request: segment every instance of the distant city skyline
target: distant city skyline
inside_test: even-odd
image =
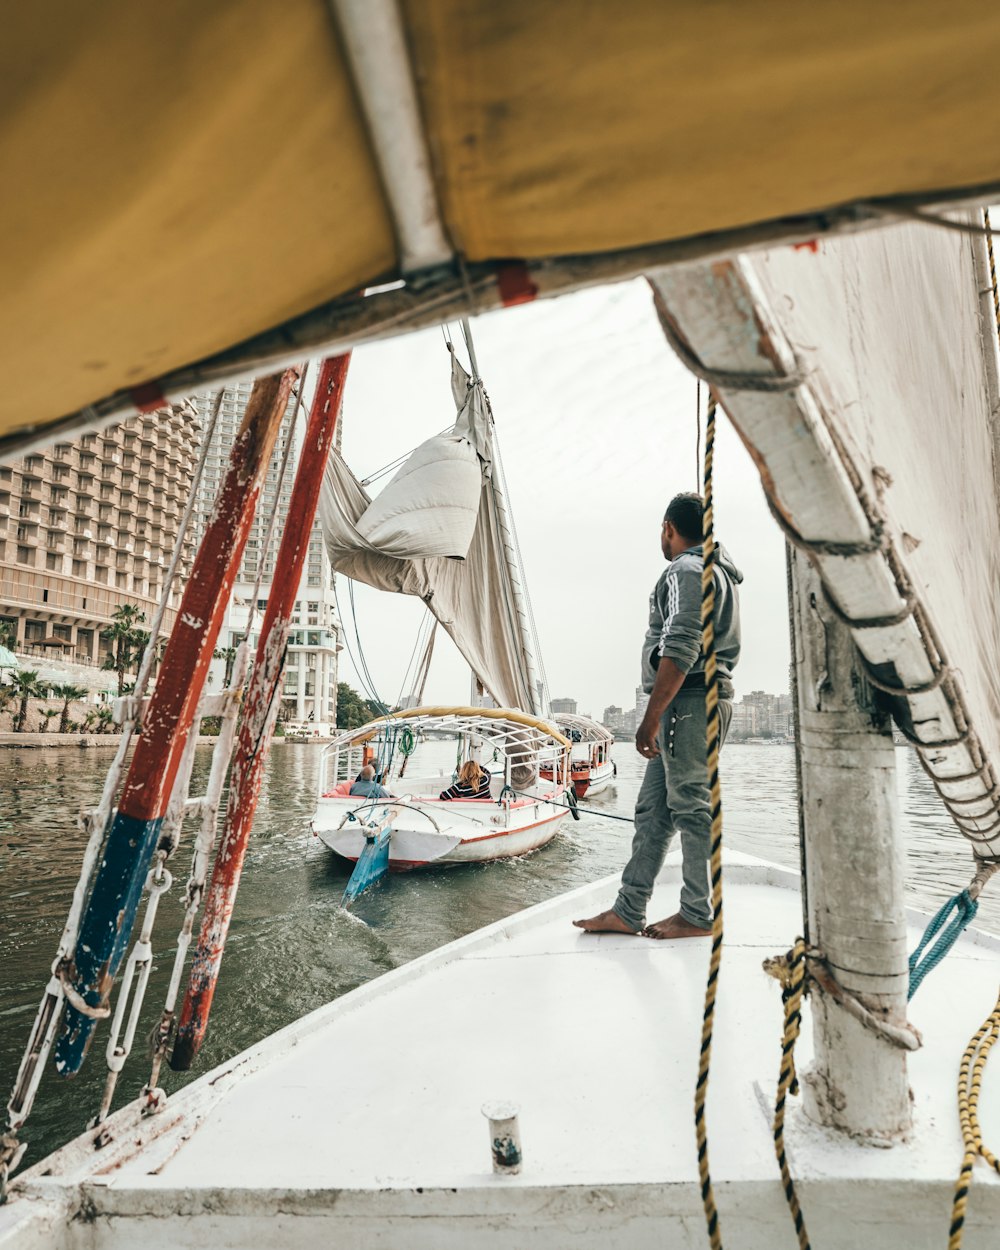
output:
[[[790,737],[794,730],[791,696],[787,693],[775,694],[757,689],[733,701],[733,717],[729,732],[730,739],[754,737]],[[645,713],[649,697],[640,686],[635,689],[635,704],[628,708],[613,704],[605,707],[598,720],[617,735],[628,736],[634,734]]]

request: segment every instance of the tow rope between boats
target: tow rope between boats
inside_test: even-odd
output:
[[[561,808],[572,812],[587,811],[596,816],[625,823],[634,824],[634,818],[620,815],[591,808],[580,809],[575,803],[561,803],[555,800],[541,798],[529,792],[518,791],[512,787],[506,787],[519,797],[530,798],[537,802]]]

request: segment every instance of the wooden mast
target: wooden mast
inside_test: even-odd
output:
[[[75,949],[61,973],[68,1001],[56,1047],[56,1068],[62,1075],[78,1072],[91,1041],[96,1020],[105,1012],[115,975],[127,951],[145,880],[161,831],[231,591],[240,564],[266,471],[297,370],[256,381],[230,455],[229,466],[188,581],[118,805],[110,823],[102,857],[80,924]]]
[[[199,1049],[206,1029],[278,710],[289,632],[307,554],[325,468],[331,451],[350,354],[323,361],[277,558],[250,683],[246,694],[232,770],[225,824],[206,898],[205,910],[170,1062],[174,1070],[188,1070]]]
[[[804,862],[804,900],[807,940],[821,954],[831,975],[847,994],[856,998],[880,1021],[897,1026],[905,1025],[908,983],[903,862],[898,810],[895,754],[889,717],[876,708],[849,630],[827,605],[819,576],[805,556],[791,549],[789,589],[797,704],[797,742]],[[891,1140],[905,1134],[912,1120],[904,1050],[877,1034],[849,1013],[813,981],[811,998],[814,1020],[815,1061],[801,1079],[806,1113],[818,1122],[863,1138]]]

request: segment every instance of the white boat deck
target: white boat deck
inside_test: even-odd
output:
[[[148,1245],[208,1245],[227,1217],[225,1245],[250,1244],[253,1222],[281,1211],[288,1222],[283,1246],[498,1246],[513,1234],[529,1245],[705,1246],[697,1179],[692,1107],[709,942],[585,935],[568,922],[610,903],[615,884],[604,882],[565,895],[418,960],[328,1005],[188,1087],[153,1121],[126,1107],[108,1125],[115,1140],[96,1154],[87,1135],[27,1173],[23,1187],[51,1204],[59,1193],[109,1217],[66,1245],[125,1246],[141,1234]],[[927,979],[912,1004],[911,1017],[926,1045],[909,1059],[916,1129],[910,1142],[890,1149],[863,1147],[810,1125],[797,1107],[789,1119],[789,1152],[816,1247],[942,1246],[947,1239],[951,1191],[962,1155],[954,1095],[959,1059],[969,1037],[993,1008],[1000,974],[1000,940],[973,934]],[[712,1171],[727,1245],[775,1250],[796,1244],[778,1180],[766,1100],[773,1103],[782,1021],[779,986],[760,969],[763,958],[787,949],[801,929],[797,876],[732,854],[727,871],[727,935],[715,1032],[708,1116]],[[483,1103],[499,1099],[518,1103],[525,1166],[518,1177],[493,1177]],[[996,1245],[1000,1181],[979,1164],[969,1211],[964,1250]],[[1000,1148],[1000,1073],[987,1072],[980,1112],[985,1140]],[[653,918],[675,911],[679,866],[668,863],[651,910]],[[4,1241],[4,1226],[23,1204],[15,1202],[0,1215],[0,1245],[29,1246],[28,1239]],[[803,1069],[811,1053],[808,1010],[797,1057]]]

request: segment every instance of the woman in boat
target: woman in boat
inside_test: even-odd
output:
[[[490,799],[490,773],[474,760],[469,760],[464,763],[459,771],[457,779],[454,784],[443,791],[439,796],[441,800],[464,799]]]

